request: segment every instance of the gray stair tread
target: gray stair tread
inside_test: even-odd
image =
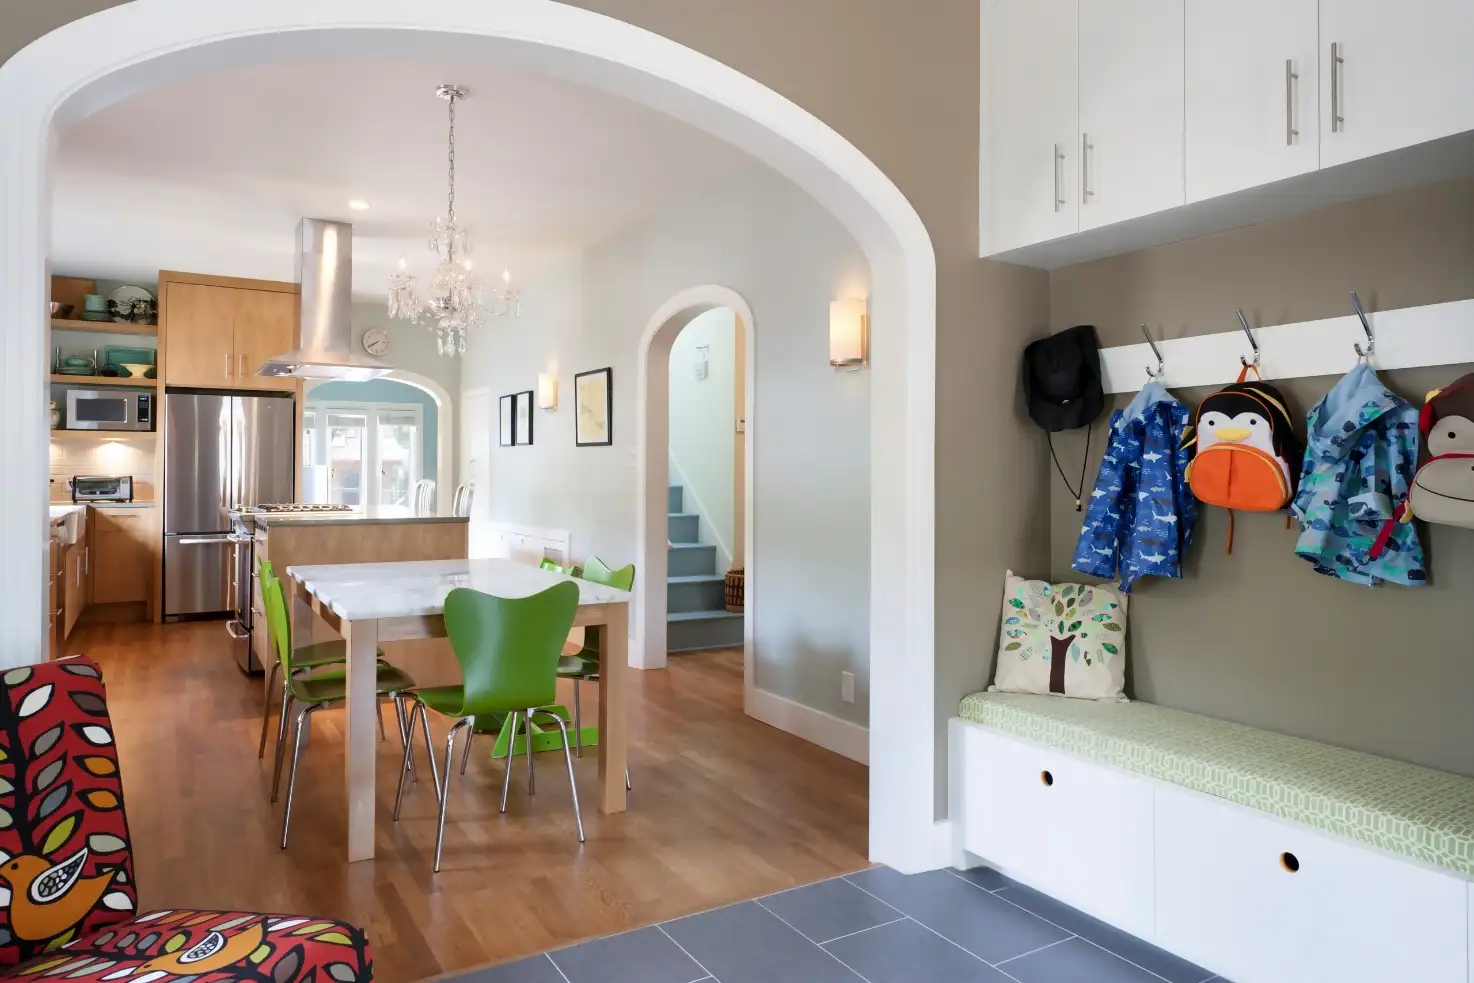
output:
[[[699,518],[699,514],[695,513],[675,512],[668,512],[668,518],[680,518],[684,519],[689,518]]]
[[[740,619],[744,617],[743,612],[730,612],[723,609],[719,610],[668,613],[667,621],[696,621],[734,619]]]
[[[714,544],[690,543],[683,543],[676,542],[668,544],[668,549],[684,550],[685,549],[708,549],[715,550]]]
[[[668,583],[684,584],[707,583],[725,583],[725,574],[711,574],[709,575],[701,575],[669,576],[667,579]]]

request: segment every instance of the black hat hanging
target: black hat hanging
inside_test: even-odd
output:
[[[1090,426],[1098,417],[1104,407],[1098,340],[1093,325],[1079,325],[1032,343],[1026,347],[1023,357],[1024,392],[1030,418],[1049,435],[1051,455],[1060,477],[1075,499],[1077,512],[1083,510],[1082,496],[1089,457]],[[1078,490],[1070,485],[1053,447],[1052,433],[1087,427],[1085,451]]]

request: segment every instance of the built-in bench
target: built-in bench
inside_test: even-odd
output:
[[[985,863],[1239,983],[1363,980],[1474,983],[1474,779],[1149,704],[1122,704],[1014,694],[980,693],[966,698],[952,724],[952,810],[961,864]]]

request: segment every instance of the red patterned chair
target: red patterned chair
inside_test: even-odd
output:
[[[362,929],[326,919],[239,912],[178,910],[136,914],[136,888],[117,757],[100,670],[90,659],[74,657],[55,662],[13,669],[0,674],[0,981],[40,980],[196,983],[368,983],[372,978],[371,951]]]

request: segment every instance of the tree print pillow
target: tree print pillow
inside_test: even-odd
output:
[[[1124,702],[1127,597],[1111,585],[1052,584],[1017,577],[1010,571],[1006,575],[999,649],[993,691],[1061,696]]]

